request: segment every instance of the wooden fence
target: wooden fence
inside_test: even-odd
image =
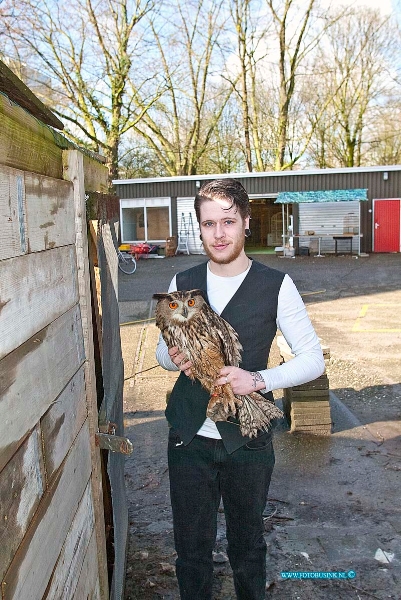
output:
[[[76,149],[64,148],[57,134],[2,93],[0,97],[0,298],[0,574],[2,600],[109,598],[109,590],[101,458],[97,443],[98,415],[86,214],[85,209],[85,191],[107,191],[107,170],[104,165]]]

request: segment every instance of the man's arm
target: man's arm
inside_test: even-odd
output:
[[[176,371],[181,370],[177,363],[178,357],[181,355],[174,351],[174,348],[169,350],[161,334],[160,333],[159,338],[156,350],[156,359],[162,368],[171,371]],[[169,287],[168,292],[173,292],[177,290],[176,280],[176,276],[174,276],[171,282]],[[176,362],[173,362],[172,357],[173,357]]]
[[[168,348],[161,334],[160,333],[156,351],[156,359],[161,367],[167,370],[172,371],[176,371],[180,370],[178,366],[174,364],[168,352]]]
[[[295,285],[290,277],[286,275],[281,286],[278,299],[277,325],[290,347],[295,357],[289,361],[271,369],[267,369],[260,372],[264,380],[267,391],[296,386],[314,380],[324,372],[325,364],[319,340],[312,325],[302,299]]]
[[[224,367],[220,372],[220,378],[215,381],[218,386],[226,382],[227,376],[235,394],[247,394],[253,391],[261,391],[265,392],[277,389],[292,387],[314,380],[324,372],[325,365],[320,344],[306,310],[305,306],[299,293],[290,277],[286,275],[281,286],[278,298],[277,319],[277,325],[290,347],[295,357],[290,361],[279,366],[254,373],[235,367]]]

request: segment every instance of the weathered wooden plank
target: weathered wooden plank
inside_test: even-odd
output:
[[[88,241],[89,267],[91,283],[92,309],[93,320],[92,321],[93,330],[95,370],[96,376],[96,387],[98,399],[98,404],[102,401],[101,394],[103,390],[103,379],[102,358],[103,354],[102,341],[102,319],[101,296],[101,290],[100,269],[98,265],[97,244],[97,227],[94,226],[98,222],[90,221],[88,231]]]
[[[318,426],[323,425],[331,425],[332,422],[330,416],[322,417],[314,417],[307,415],[309,416],[298,416],[292,420],[292,425],[293,423],[294,428],[301,426],[309,425],[314,426],[314,425]]]
[[[82,366],[67,385],[46,413],[41,420],[41,427],[47,479],[49,481],[64,459],[68,451],[87,416],[86,398],[84,372],[84,366]]]
[[[0,95],[0,118],[2,125],[0,144],[0,164],[61,179],[62,175],[62,156],[63,148],[68,148],[69,141],[60,134],[54,134],[51,129],[34,118],[25,110],[8,100],[6,96]],[[108,192],[108,168],[102,163],[105,159],[99,155],[89,156],[86,152],[84,156],[85,186],[86,191]]]
[[[118,397],[118,391],[121,383],[123,367],[121,351],[120,329],[114,325],[119,321],[118,294],[118,260],[113,239],[115,239],[115,224],[111,223],[107,223],[102,226],[102,239],[104,250],[104,262],[102,265],[102,276],[105,283],[102,287],[102,299],[104,307],[103,316],[103,333],[107,340],[107,346],[104,350],[103,355],[103,371],[108,374],[104,379],[104,385],[105,393],[109,400],[105,405],[107,418],[114,421],[116,417],[111,417],[111,413],[114,411],[113,404],[123,400]]]
[[[75,243],[75,228],[73,192],[71,183],[65,181],[31,173],[25,173],[25,181],[27,224],[28,252],[35,252]]]
[[[36,427],[32,433],[25,441],[0,474],[0,582],[8,568],[17,549],[24,536],[35,511],[43,494],[45,485],[43,480],[41,467],[42,459],[39,427]]]
[[[0,445],[0,471],[21,443],[26,435],[36,424],[81,366],[84,360],[84,353],[79,305],[77,305],[37,333],[33,337],[0,361],[0,422],[1,426]]]
[[[318,411],[313,411],[311,408],[306,411],[298,409],[299,410],[292,408],[291,415],[293,419],[298,420],[303,418],[316,420],[324,418],[331,418],[330,408],[326,409],[321,409]]]
[[[83,157],[76,151],[67,151],[63,154],[64,172],[65,179],[73,182],[75,211],[77,259],[79,278],[79,298],[82,321],[86,358],[85,369],[85,376],[87,395],[88,418],[91,444],[92,470],[92,489],[94,505],[96,540],[98,559],[98,568],[100,591],[100,598],[104,599],[109,598],[106,544],[103,498],[103,490],[100,451],[95,442],[95,435],[98,430],[98,413],[92,319],[92,311],[88,251],[87,226],[86,218]]]
[[[330,415],[331,408],[329,402],[324,403],[310,402],[303,402],[293,401],[291,404],[291,410],[293,414],[312,415]],[[314,406],[318,404],[321,406]]]
[[[99,572],[97,551],[96,546],[96,536],[94,531],[87,550],[87,551],[73,599],[78,600],[86,599],[89,600],[100,600],[101,597],[98,573]]]
[[[309,390],[328,390],[329,386],[329,382],[326,374],[325,376],[308,383],[298,386],[294,386],[293,389],[295,391],[306,392]]]
[[[61,179],[62,175],[62,149],[55,144],[54,137],[50,129],[28,114],[24,109],[9,101],[7,97],[0,95],[0,114],[1,126],[0,149],[0,164]]]
[[[23,81],[12,72],[4,63],[0,61],[0,87],[1,91],[6,93],[9,98],[14,101],[43,122],[48,124],[58,129],[63,129],[64,125],[35,95],[26,85]]]
[[[72,599],[77,585],[94,528],[93,502],[90,482],[88,484],[75,516],[59,557],[46,592],[42,600],[68,600]],[[86,595],[80,598],[86,598]]]
[[[317,436],[331,436],[331,425],[321,425],[315,426],[317,425],[309,426],[307,425],[298,427],[291,429],[291,433],[302,435]]]
[[[310,399],[317,398],[315,399],[324,398],[329,398],[329,390],[327,389],[322,390],[320,389],[311,389],[303,391],[297,391],[292,388],[292,396],[293,400],[298,400],[298,398],[307,398],[309,397]]]
[[[84,180],[84,188],[86,192],[101,192],[106,193],[108,190],[108,169],[105,165],[84,153],[83,158]]]
[[[322,408],[329,408],[330,406],[329,401],[327,400],[316,400],[308,401],[306,398],[305,400],[297,398],[296,402],[292,402],[292,406],[302,407],[302,409],[306,408],[310,408],[314,410],[319,410]]]
[[[0,260],[21,255],[27,252],[34,252],[75,243],[74,207],[71,184],[65,181],[21,171],[0,165]]]
[[[26,233],[25,198],[24,172],[0,165],[0,260],[22,255],[27,252]]]
[[[55,565],[90,477],[91,469],[89,434],[86,422],[77,437],[57,476],[42,498],[33,520],[2,582],[3,600],[36,600],[43,597]]]
[[[72,307],[78,300],[77,277],[75,249],[72,245],[45,252],[30,254],[6,260],[1,262],[0,295],[0,359],[19,346],[52,321]]]

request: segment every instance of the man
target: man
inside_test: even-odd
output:
[[[209,397],[197,380],[190,381],[191,365],[178,347],[168,348],[160,336],[156,355],[159,362],[165,369],[181,371],[168,402],[166,416],[170,426],[168,456],[175,543],[177,552],[176,571],[182,600],[210,600],[212,596],[213,560],[212,553],[216,536],[218,507],[222,498],[227,526],[228,554],[233,573],[237,598],[241,600],[261,600],[265,598],[266,572],[266,549],[262,517],[274,464],[274,455],[271,432],[262,432],[253,440],[241,435],[236,419],[215,423],[205,416]],[[221,179],[205,184],[195,198],[195,210],[200,227],[202,243],[210,261],[178,274],[172,281],[168,291],[200,288],[206,292],[211,307],[235,328],[243,347],[241,368],[228,365],[221,369],[216,385],[221,385],[229,381],[235,394],[243,394],[258,391],[273,401],[272,390],[301,384],[316,378],[324,372],[324,361],[319,343],[299,294],[289,276],[249,259],[244,250],[245,237],[249,234],[250,209],[248,195],[240,183],[232,179]],[[270,348],[278,326],[296,356],[289,362],[271,369],[266,369]]]

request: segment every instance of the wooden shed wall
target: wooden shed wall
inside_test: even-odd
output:
[[[104,191],[107,185],[107,169],[76,151],[59,150],[50,131],[26,112],[0,95],[0,245],[0,578],[2,599],[26,600],[44,598],[108,598],[108,591],[99,449],[95,445],[95,432],[97,428],[97,404],[93,357],[84,189]],[[85,164],[88,178],[84,184]]]

